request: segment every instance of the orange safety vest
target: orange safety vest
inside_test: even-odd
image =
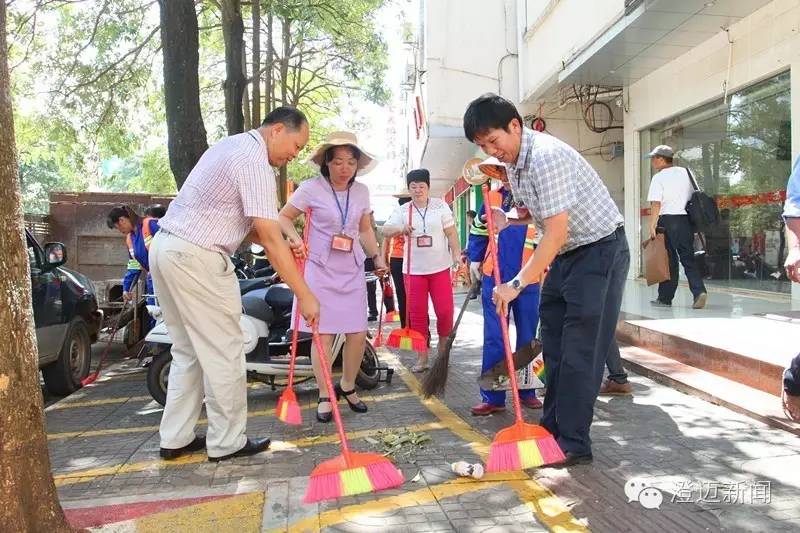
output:
[[[534,251],[534,241],[536,234],[536,230],[533,225],[529,225],[526,234],[521,260],[520,267],[524,266],[533,255]],[[487,245],[487,249],[484,260],[482,271],[485,276],[492,276],[493,272],[493,261]],[[499,191],[490,191],[488,200],[490,207],[501,207],[502,203],[502,193]],[[490,209],[484,210],[489,214]]]
[[[149,248],[152,238],[152,236],[149,225],[149,221],[156,220],[154,217],[144,217],[142,224],[142,230],[144,241],[145,247],[149,252]],[[135,259],[134,254],[134,248],[132,239],[131,234],[126,234],[126,242],[131,258]]]

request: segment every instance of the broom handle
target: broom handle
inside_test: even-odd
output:
[[[411,235],[406,235],[405,238],[407,247],[406,258],[406,273],[404,276],[404,288],[406,296],[406,328],[410,329],[410,312],[411,290],[411,254],[412,242]],[[410,227],[412,223],[412,206],[413,200],[409,203],[408,226]]]
[[[381,333],[383,313],[385,297],[385,276],[380,276],[381,284],[381,301],[379,313],[378,324],[378,331],[377,336],[380,338]]]
[[[350,451],[345,431],[338,407],[338,403],[335,398],[335,393],[328,362],[328,358],[325,352],[319,335],[318,326],[314,325],[312,330],[313,338],[317,350],[326,384],[328,388],[329,399],[332,406],[332,411],[341,443],[341,448],[346,461],[349,457]]]
[[[503,337],[505,356],[509,377],[515,414],[518,422],[524,422],[519,399],[518,386],[510,341],[507,316],[503,316],[502,312],[497,311]],[[489,238],[488,244],[491,258],[493,262],[493,274],[495,287],[499,287],[501,283],[497,249],[495,240],[497,235],[493,219],[492,207],[489,202],[489,190],[488,183],[484,183],[481,187],[488,228]]]
[[[292,337],[291,343],[290,360],[288,383],[287,387],[292,389],[294,374],[298,342],[299,333],[298,329],[299,325],[300,310],[298,301],[294,311]],[[303,242],[306,255],[308,252],[308,241],[310,232],[311,220],[311,208],[307,208],[305,215],[305,221],[303,235]],[[298,261],[298,267],[302,277],[305,273],[305,267],[307,259]]]

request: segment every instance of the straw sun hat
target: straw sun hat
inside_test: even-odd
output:
[[[494,157],[489,157],[477,165],[480,172],[494,179],[501,180],[506,176],[506,166]]]
[[[357,136],[353,133],[342,131],[337,131],[327,135],[324,141],[317,146],[308,158],[307,162],[315,164],[318,168],[322,166],[325,152],[331,147],[348,145],[356,147],[362,154],[358,162],[359,175],[365,174],[373,170],[377,166],[378,162],[374,155],[371,154],[358,144]]]

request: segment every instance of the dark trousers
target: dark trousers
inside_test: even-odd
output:
[[[609,372],[608,379],[620,384],[625,384],[628,380],[628,375],[625,371],[622,362],[619,347],[615,338],[609,348],[606,363]]]
[[[687,215],[661,215],[658,221],[658,227],[663,228],[665,236],[665,243],[669,258],[670,280],[660,283],[658,289],[658,299],[665,303],[671,303],[677,290],[679,270],[678,261],[682,264],[692,293],[695,298],[706,291],[694,254],[694,234]]]
[[[545,366],[547,370],[547,387],[541,424],[553,434],[564,451],[579,454],[591,453],[590,429],[594,404],[598,395],[608,354],[614,340],[625,281],[630,262],[630,255],[623,228],[619,228],[615,233],[597,242],[560,255],[554,261],[542,287],[540,309],[541,334]]]
[[[376,290],[377,282],[372,281],[367,283],[367,294],[368,312],[370,317],[376,317],[378,313],[376,295]],[[366,258],[364,264],[365,272],[371,272],[375,270],[374,260],[371,258]]]
[[[406,300],[404,284],[404,276],[402,271],[403,267],[403,258],[390,258],[390,269],[399,308],[401,327],[406,327]]]

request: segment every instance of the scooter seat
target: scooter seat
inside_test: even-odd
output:
[[[240,294],[244,295],[256,289],[266,288],[267,286],[268,278],[264,277],[249,279],[243,280],[239,280]]]
[[[265,299],[266,303],[278,313],[291,309],[293,303],[294,293],[285,283],[281,283],[270,286],[267,290]]]
[[[267,294],[268,288],[252,290],[242,297],[243,312],[247,315],[263,321],[268,325],[271,324],[275,317],[274,309],[265,301]]]

